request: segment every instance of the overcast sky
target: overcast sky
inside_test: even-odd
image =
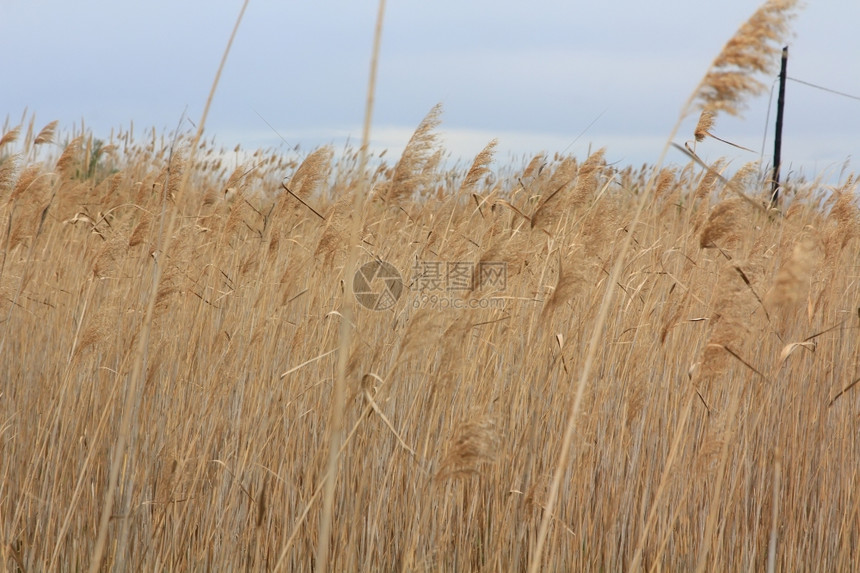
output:
[[[389,0],[385,17],[374,120],[373,146],[398,151],[430,108],[439,101],[445,106],[440,129],[445,146],[454,156],[472,157],[493,137],[500,139],[496,164],[542,151],[585,155],[590,147],[607,147],[608,161],[636,165],[655,162],[682,106],[724,44],[760,3],[752,0],[604,0],[600,2],[477,0]],[[164,133],[174,130],[184,110],[197,122],[242,1],[180,0],[0,0],[0,119],[16,126],[25,110],[36,114],[37,128],[56,118],[66,128],[83,120],[97,137],[107,138],[112,128],[127,128],[133,120],[136,134],[151,126]],[[216,94],[205,132],[224,147],[310,149],[320,144],[359,141],[377,0],[302,1],[251,0]],[[847,159],[851,171],[860,171],[860,102],[791,81],[788,85],[783,157],[787,169],[810,177],[824,171],[839,172]],[[860,96],[860,1],[854,0],[811,1],[798,13],[790,46],[789,77]],[[776,94],[768,120],[769,93],[751,101],[742,121],[721,117],[713,132],[721,137],[760,151],[767,132],[765,160],[770,163]],[[725,155],[738,165],[760,157],[710,140],[697,148],[708,161]],[[685,158],[673,152],[667,161],[683,163]],[[677,139],[690,139],[691,125]],[[776,75],[762,79],[770,86]]]

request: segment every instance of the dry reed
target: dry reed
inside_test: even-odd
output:
[[[858,407],[856,280],[856,200],[847,187],[828,203],[798,202],[790,219],[773,220],[738,197],[723,198],[698,233],[691,233],[685,212],[650,201],[643,211],[594,364],[595,380],[584,393],[574,461],[565,468],[565,488],[554,507],[547,503],[557,451],[574,391],[568,378],[579,373],[612,262],[633,216],[629,192],[600,167],[572,215],[557,218],[551,239],[516,212],[530,207],[517,182],[495,190],[481,213],[459,191],[464,180],[439,171],[433,185],[449,186],[445,198],[401,203],[412,216],[367,206],[360,251],[390,261],[407,279],[416,260],[438,261],[426,246],[428,230],[448,233],[447,253],[469,263],[506,263],[506,286],[474,282],[472,291],[406,291],[391,310],[355,308],[345,381],[344,425],[329,549],[331,568],[483,570],[522,569],[534,556],[541,517],[552,512],[541,566],[548,569],[628,568],[641,545],[639,561],[645,568],[692,569],[702,546],[716,569],[764,568],[770,551],[778,568],[802,561],[852,568],[858,558],[852,539],[853,479],[841,460],[858,454],[850,427]],[[0,243],[7,253],[0,284],[4,355],[19,357],[0,363],[4,385],[0,406],[3,564],[37,570],[89,563],[107,484],[113,437],[120,429],[117,375],[130,376],[150,295],[156,303],[137,407],[141,430],[126,445],[135,462],[117,498],[130,512],[109,521],[108,540],[127,536],[121,552],[106,552],[104,566],[180,569],[212,567],[309,570],[317,547],[337,333],[345,291],[332,265],[345,261],[351,197],[332,198],[323,179],[313,197],[331,220],[323,224],[305,208],[274,210],[286,197],[270,193],[283,176],[275,162],[248,181],[244,202],[203,204],[208,189],[222,190],[230,173],[213,168],[190,176],[199,216],[179,219],[168,255],[158,253],[160,188],[142,195],[168,163],[166,153],[118,156],[128,177],[116,178],[114,194],[80,194],[77,215],[45,218],[35,249],[45,257],[27,257],[54,180],[46,164],[25,165],[13,173],[16,209],[3,208],[20,237]],[[666,198],[709,200],[719,192],[713,176],[689,177],[684,169],[660,169]],[[431,295],[477,301],[475,308],[413,306]],[[165,266],[158,288],[139,278],[156,257]],[[807,533],[847,526],[843,541]],[[705,539],[707,521],[714,510],[723,515]],[[543,172],[553,174],[564,160],[551,160]],[[505,301],[504,308],[481,307],[492,298]],[[775,482],[774,448],[782,452]],[[573,200],[580,164],[566,200]],[[267,234],[280,229],[275,248]]]
[[[306,175],[299,194],[327,217],[325,222],[274,189],[300,166],[262,156],[233,204],[219,198],[232,174],[217,163],[182,162],[185,185],[171,186],[179,164],[169,149],[190,148],[187,141],[144,137],[115,154],[120,174],[101,186],[50,163],[19,158],[0,194],[0,357],[0,561],[9,570],[81,570],[99,555],[99,522],[104,519],[101,567],[152,570],[312,570],[325,558],[331,570],[524,570],[533,562],[542,570],[745,570],[811,568],[854,570],[859,565],[860,511],[852,460],[860,455],[855,426],[860,407],[856,181],[850,178],[822,200],[800,182],[790,216],[774,218],[724,188],[720,162],[695,177],[696,164],[613,171],[598,154],[581,162],[540,155],[512,168],[516,175],[484,188],[490,154],[479,154],[469,171],[454,174],[432,167],[369,170],[351,157],[319,152],[313,174],[342,173],[337,178]],[[407,279],[416,262],[445,262],[446,256],[477,269],[480,263],[504,263],[506,284],[472,281],[472,290],[406,289],[392,308],[375,312],[357,305],[349,287],[349,263],[386,259]],[[358,187],[333,189],[344,181],[371,181],[391,191],[398,176],[397,210],[380,203],[354,208]],[[580,400],[567,464],[558,457],[576,399]],[[62,216],[51,196],[59,186],[72,194]],[[753,197],[763,184],[751,178],[735,183]],[[162,208],[179,212],[171,226],[161,222]],[[590,355],[588,383],[577,385]],[[540,203],[564,183],[559,199]],[[556,471],[564,486],[551,495]]]

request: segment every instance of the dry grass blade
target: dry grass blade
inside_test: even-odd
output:
[[[518,215],[523,219],[531,224],[531,218],[515,206],[510,202],[503,199],[499,199],[495,202],[508,208],[514,212]]]
[[[388,418],[382,411],[371,395],[369,389],[364,389],[364,395],[365,399],[376,414],[380,417],[383,422],[397,439],[399,445],[410,454],[413,458],[417,460],[417,455],[411,447],[407,445]]]
[[[845,321],[843,320],[833,326],[826,329],[822,331],[816,333],[806,338],[803,342],[807,342],[815,339],[822,335],[833,331],[840,328],[844,325]],[[858,308],[858,315],[860,315],[860,308]]]
[[[750,197],[737,185],[737,181],[733,178],[733,180],[728,180],[714,168],[708,165],[703,161],[690,149],[672,142],[672,146],[686,155],[701,167],[707,171],[710,176],[724,183],[730,190],[759,211],[766,212],[767,210],[761,203],[756,201]]]
[[[325,357],[337,352],[337,348],[336,348],[329,351],[319,355],[300,364],[282,373],[279,377],[282,379],[299,370],[306,366],[314,363]]]
[[[282,182],[282,186],[285,191],[291,196],[300,202],[304,206],[320,219],[324,221],[327,219],[321,214],[304,200],[293,192],[286,184]]]
[[[715,112],[710,109],[704,109],[701,113],[699,120],[695,128],[694,133],[695,141],[700,142],[704,140],[707,135],[716,140],[736,148],[755,153],[755,151],[745,147],[726,140],[714,135],[711,131],[715,122]]]
[[[770,379],[759,370],[752,365],[745,359],[736,352],[726,345],[716,343],[712,343],[707,346],[722,349],[737,360],[747,368],[766,381],[770,382]]]
[[[806,349],[811,352],[815,351],[817,344],[813,341],[811,342],[800,342],[790,343],[785,346],[781,352],[779,358],[779,363],[780,365],[784,364],[787,359],[793,352],[796,348],[801,347]]]
[[[836,400],[849,391],[860,382],[860,378],[857,378],[836,394],[830,401],[828,405],[831,406],[835,403]]]
[[[761,298],[756,291],[751,281],[747,275],[739,265],[733,265],[734,270],[736,271],[758,303],[765,315],[766,319],[770,322],[770,316],[764,303]]]
[[[564,182],[559,185],[550,193],[546,197],[542,198],[540,203],[535,210],[531,217],[528,217],[533,228],[540,224],[545,228],[547,225],[547,221],[554,222],[558,219],[562,212],[558,204],[562,192],[567,186],[569,182]]]
[[[768,554],[767,573],[774,573],[776,570],[776,557],[779,522],[779,511],[781,495],[781,485],[782,457],[780,448],[776,448],[774,454],[774,473],[772,489],[772,502],[771,529],[769,541]]]

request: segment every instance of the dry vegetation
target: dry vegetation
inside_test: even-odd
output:
[[[362,263],[378,257],[395,265],[412,286],[434,286],[413,276],[418,262],[505,262],[508,282],[449,293],[427,290],[423,293],[494,302],[486,308],[416,308],[423,292],[408,289],[389,311],[358,310],[348,367],[347,440],[341,455],[332,560],[339,570],[523,569],[530,555],[577,375],[619,241],[633,236],[586,395],[542,563],[544,568],[620,569],[641,549],[646,568],[689,569],[707,540],[714,570],[763,567],[772,530],[781,567],[844,569],[858,561],[857,430],[860,390],[848,387],[860,377],[858,215],[853,180],[823,195],[815,184],[797,187],[784,216],[753,208],[696,165],[663,170],[638,226],[630,227],[631,210],[652,172],[608,167],[599,151],[586,160],[538,157],[510,177],[473,176],[487,167],[491,146],[471,170],[437,171],[434,162],[375,169],[374,194],[363,215]],[[343,291],[344,230],[355,180],[354,159],[318,149],[297,166],[263,153],[231,173],[212,152],[195,173],[185,199],[177,204],[172,185],[184,167],[182,141],[135,145],[122,135],[106,160],[117,171],[99,178],[79,177],[88,164],[86,140],[74,139],[56,163],[28,163],[25,154],[2,162],[2,216],[0,456],[3,567],[22,570],[81,569],[92,553],[110,459],[148,298],[157,297],[152,330],[145,348],[144,381],[134,399],[136,422],[121,477],[106,564],[124,562],[136,569],[270,568],[308,569],[315,549],[318,493]],[[156,251],[163,211],[182,213],[169,254]],[[410,198],[395,193],[394,178],[421,183]],[[749,195],[763,196],[755,180],[741,183]],[[283,172],[294,173],[285,190],[275,194]],[[163,265],[161,284],[151,283],[153,265]],[[238,190],[231,202],[221,198],[227,187]],[[716,521],[708,540],[702,537],[709,519]]]
[[[860,409],[860,211],[853,177],[834,189],[812,182],[789,188],[781,212],[763,208],[770,187],[752,167],[725,181],[722,164],[618,169],[607,164],[602,149],[586,158],[540,156],[492,172],[493,141],[465,168],[446,169],[433,136],[440,112],[434,107],[394,165],[377,158],[364,173],[357,154],[318,149],[297,163],[263,151],[240,164],[204,141],[192,155],[191,137],[135,139],[125,132],[100,148],[86,132],[68,141],[54,160],[38,150],[56,141],[55,128],[4,128],[0,148],[0,559],[5,570],[82,570],[92,563],[119,436],[125,442],[102,568],[138,570],[312,570],[317,547],[341,313],[350,277],[343,276],[351,220],[360,221],[360,263],[381,259],[400,269],[406,288],[394,306],[379,312],[357,307],[346,369],[345,433],[334,500],[330,564],[334,570],[423,571],[502,570],[630,570],[853,570],[860,562],[860,498],[857,486]],[[450,261],[471,269],[471,290],[438,291],[426,272]],[[504,264],[505,285],[480,274],[481,263]],[[353,210],[353,194],[369,180],[373,192],[360,213]],[[573,419],[570,457],[558,454]],[[588,355],[593,357],[580,397],[578,382]],[[463,308],[442,307],[445,296],[467,301]],[[545,545],[538,542],[543,518],[549,517]],[[549,495],[557,471],[561,483],[557,496]]]

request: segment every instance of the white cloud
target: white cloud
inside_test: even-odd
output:
[[[490,130],[447,127],[443,124],[438,130],[440,146],[447,152],[451,161],[467,164],[493,139],[498,140],[495,156],[495,168],[514,167],[543,152],[550,157],[557,153],[583,158],[600,148],[605,146],[607,161],[623,166],[653,165],[658,159],[667,141],[665,136],[634,134],[585,134],[576,141],[576,134],[565,135],[534,131]],[[836,182],[847,160],[851,169],[856,169],[856,160],[844,152],[856,144],[856,137],[844,134],[824,134],[787,139],[783,144],[783,173],[795,178],[802,175],[809,180],[823,174],[828,181]],[[337,151],[347,145],[357,147],[360,143],[361,128],[353,127],[290,130],[277,129],[287,142],[302,142],[299,154],[304,155],[320,145],[333,145]],[[711,139],[698,144],[697,151],[704,161],[713,162],[720,158],[728,159],[734,167],[761,159],[761,137],[747,135],[735,138],[731,142],[753,149],[755,153],[742,151]],[[375,156],[385,150],[386,161],[396,162],[413,133],[414,127],[383,125],[372,128],[370,149]],[[220,133],[215,141],[229,137],[230,141],[241,141],[246,150],[261,147],[279,147],[285,152],[291,152],[292,145],[287,145],[269,129],[244,132]],[[670,147],[663,165],[684,165],[689,160],[679,152]],[[764,168],[770,168],[773,145],[768,140],[763,157]],[[685,137],[678,137],[676,141],[683,144]]]

